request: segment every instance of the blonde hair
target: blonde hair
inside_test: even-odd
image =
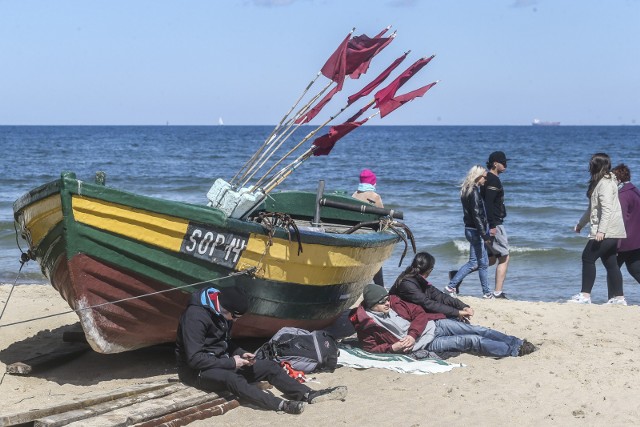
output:
[[[474,165],[468,172],[461,185],[460,195],[465,196],[469,195],[473,190],[479,178],[486,174],[487,170],[483,167],[479,165]]]

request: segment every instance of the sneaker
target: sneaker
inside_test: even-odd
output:
[[[519,356],[524,356],[532,353],[538,349],[530,342],[525,339],[519,350],[518,355]]]
[[[616,297],[609,299],[606,304],[615,305],[620,305],[627,306],[627,303],[624,297],[618,298],[619,297]]]
[[[310,392],[307,398],[307,402],[310,404],[313,404],[331,400],[344,400],[347,395],[347,386],[337,386],[339,387],[328,388]]]
[[[494,292],[494,298],[497,299],[508,299],[505,293],[503,292],[499,293],[501,294],[495,294]]]
[[[301,401],[288,400],[284,401],[283,400],[282,408],[281,410],[286,413],[291,414],[301,414],[304,410],[305,406],[305,402]]]
[[[448,286],[444,287],[446,288],[443,288],[444,293],[454,298],[456,298],[457,297],[457,293],[455,289]]]
[[[494,299],[496,298],[494,294],[491,292],[483,295],[483,299]]]
[[[566,302],[570,303],[585,304],[591,304],[591,300],[590,297],[586,297],[581,293],[579,293],[575,295],[571,297],[572,298],[566,301]]]

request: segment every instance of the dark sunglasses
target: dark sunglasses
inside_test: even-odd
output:
[[[242,317],[242,314],[239,314],[231,312],[230,313],[233,320],[236,320]]]
[[[381,300],[379,300],[377,304],[384,304],[389,301],[390,297],[388,296],[383,297]]]

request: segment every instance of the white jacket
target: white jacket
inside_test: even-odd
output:
[[[594,239],[597,233],[601,232],[605,234],[605,238],[625,238],[626,234],[618,194],[617,181],[614,175],[610,173],[604,176],[597,184],[590,198],[590,205],[579,221],[578,226],[582,229],[589,221],[590,225],[589,239]]]

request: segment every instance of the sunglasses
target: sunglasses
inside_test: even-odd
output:
[[[242,317],[242,314],[239,314],[231,312],[230,313],[233,320],[236,320]]]
[[[390,298],[389,296],[386,296],[384,297],[380,300],[379,300],[377,304],[384,304],[388,302]]]

